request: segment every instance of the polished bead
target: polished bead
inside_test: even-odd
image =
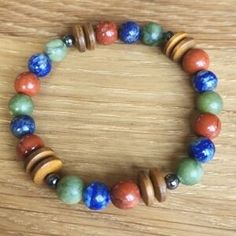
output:
[[[43,147],[44,145],[44,143],[40,137],[34,134],[30,134],[32,135],[26,135],[21,138],[18,143],[16,149],[17,153],[19,157],[24,158],[31,154],[31,153],[39,148]]]
[[[199,95],[197,99],[197,107],[200,112],[204,113],[219,114],[221,111],[223,107],[223,101],[219,94],[215,92],[211,91],[213,92],[205,92]]]
[[[96,181],[95,181],[93,182],[92,182],[88,185],[85,188],[83,192],[83,201],[87,208],[94,210],[101,210],[105,208],[109,205],[110,201],[110,192],[108,187],[104,184],[100,182]]]
[[[163,35],[163,41],[166,42],[171,39],[174,35],[175,34],[171,31],[166,31],[168,32],[164,32]]]
[[[34,96],[39,93],[40,89],[40,81],[36,75],[30,72],[23,72],[16,78],[15,83],[15,89],[17,93],[21,93],[25,94],[29,96]]]
[[[111,195],[112,203],[117,207],[121,209],[127,209],[135,207],[140,201],[141,197],[139,189],[137,185],[137,184],[130,180],[126,181],[122,181],[117,184],[112,188]]]
[[[185,185],[192,185],[196,184],[200,182],[203,176],[203,169],[201,163],[200,163],[195,160],[191,158],[184,158],[180,163],[177,169],[177,175],[181,183]]]
[[[33,73],[37,75],[35,76],[42,77],[46,76],[50,73],[51,69],[51,62],[49,58],[46,54],[42,53],[39,53],[34,55],[29,59],[28,64],[28,69]]]
[[[213,142],[209,139],[204,137],[202,137],[195,140],[189,145],[188,150],[189,155],[195,159],[199,162],[204,163],[206,163],[213,159],[215,152],[215,146]]]
[[[56,188],[58,183],[60,180],[60,176],[58,174],[52,173],[48,175],[47,175],[45,179],[46,184],[50,187],[52,188]]]
[[[143,27],[142,38],[143,43],[147,45],[160,45],[161,42],[162,44],[163,38],[163,30],[161,26],[161,25],[158,24],[153,22],[150,22]]]
[[[195,132],[197,134],[201,136],[208,137],[206,138],[212,139],[218,136],[221,130],[221,122],[219,118],[216,115],[208,113],[202,113],[204,114],[200,114],[195,120],[193,124],[193,129]]]
[[[173,190],[177,188],[179,184],[179,180],[177,175],[175,174],[167,174],[165,177],[166,184],[168,189]]]
[[[92,24],[90,23],[86,23],[83,27],[86,43],[86,45],[87,49],[92,50],[94,50],[96,46],[96,38],[94,29]]]
[[[113,22],[107,21],[105,22],[100,22],[100,23],[96,25],[96,37],[97,41],[99,44],[108,45],[114,43],[118,38],[118,32],[117,25]]]
[[[137,23],[132,21],[130,21],[123,23],[120,27],[119,32],[119,36],[120,40],[127,44],[131,44],[137,42],[141,37],[141,28]]]
[[[74,36],[72,35],[65,35],[62,39],[65,45],[69,48],[74,46],[75,42]]]
[[[11,115],[15,116],[20,115],[31,115],[33,111],[34,105],[33,107],[33,102],[30,96],[22,94],[17,94],[11,98],[8,105]]]
[[[184,55],[182,63],[183,69],[186,72],[190,74],[193,74],[201,70],[207,70],[209,66],[209,57],[207,53],[204,50],[200,49],[194,48],[192,49],[191,49]]]
[[[83,181],[79,177],[71,175],[72,176],[66,176],[62,177],[60,181],[58,182],[56,190],[57,192],[57,194],[60,200],[67,204],[76,204],[80,202],[82,198],[82,196],[84,185]]]
[[[77,24],[75,25],[74,25],[72,29],[73,33],[73,36],[75,40],[75,45],[78,49],[81,52],[85,52],[86,50],[86,43],[85,34],[82,26],[78,24]]]
[[[35,130],[35,123],[32,117],[31,117],[27,115],[20,115],[15,117],[14,117],[10,124],[10,129],[13,135],[19,138],[23,137],[25,135],[29,134],[33,134]]]

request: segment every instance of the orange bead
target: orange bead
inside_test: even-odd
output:
[[[17,93],[22,93],[30,96],[34,96],[39,92],[40,88],[40,81],[36,75],[30,72],[24,72],[19,75],[18,76],[15,81],[15,89]]]
[[[196,49],[191,49],[185,54],[183,58],[182,65],[184,71],[190,74],[193,74],[201,70],[207,70],[209,66],[209,57],[207,53],[203,50],[194,48]]]

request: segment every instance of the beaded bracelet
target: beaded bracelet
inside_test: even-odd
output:
[[[9,109],[13,117],[10,126],[11,131],[19,140],[17,147],[17,154],[23,159],[26,172],[30,174],[36,185],[45,183],[50,187],[56,189],[58,197],[67,204],[76,204],[82,200],[89,209],[96,210],[104,209],[111,202],[117,207],[123,209],[132,208],[138,204],[142,198],[145,204],[149,206],[153,204],[156,198],[159,202],[165,201],[168,189],[172,190],[177,188],[179,184],[192,185],[199,183],[203,175],[202,163],[206,163],[213,158],[215,151],[215,146],[212,139],[218,136],[221,129],[221,122],[216,115],[221,112],[223,104],[221,97],[214,91],[219,81],[214,73],[207,70],[209,66],[209,58],[207,53],[201,49],[195,47],[195,40],[183,32],[165,32],[160,25],[152,22],[148,23],[142,27],[135,22],[129,21],[124,23],[118,28],[114,22],[99,22],[94,29],[93,24],[77,25],[73,26],[72,34],[65,36],[61,39],[53,39],[46,44],[44,52],[33,55],[28,62],[28,72],[21,73],[15,80],[15,89],[17,94],[9,100]],[[95,181],[85,185],[80,177],[72,175],[61,176],[62,162],[55,154],[51,148],[45,146],[41,138],[35,134],[35,123],[31,115],[33,111],[33,103],[31,97],[39,92],[41,79],[49,74],[51,70],[52,62],[60,62],[66,55],[69,47],[75,46],[82,52],[95,49],[96,43],[108,45],[113,43],[119,39],[127,44],[133,44],[140,40],[146,45],[162,47],[164,54],[176,62],[181,62],[183,70],[192,76],[192,84],[198,95],[196,104],[199,114],[193,124],[193,129],[198,137],[188,146],[188,155],[180,163],[175,173],[164,174],[159,168],[153,168],[148,171],[139,171],[137,184],[131,180],[120,181],[110,189],[103,183]]]

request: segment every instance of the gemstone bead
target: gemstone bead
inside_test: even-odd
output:
[[[171,39],[174,35],[175,34],[171,31],[166,31],[168,32],[164,32],[163,35],[163,41],[166,42]]]
[[[163,30],[161,26],[161,25],[151,22],[150,22],[143,27],[142,38],[143,43],[147,45],[159,45],[163,40]]]
[[[177,188],[179,184],[179,180],[177,175],[175,174],[167,174],[165,177],[166,184],[168,189],[173,190]]]
[[[212,139],[218,136],[221,130],[221,122],[219,118],[216,115],[208,113],[202,113],[204,114],[200,114],[195,120],[193,124],[193,129],[195,133],[201,136],[208,137],[206,138]]]
[[[20,115],[15,117],[14,117],[10,124],[10,129],[13,135],[19,138],[23,137],[25,135],[29,134],[33,134],[35,130],[35,123],[32,117],[31,117],[27,115]]]
[[[117,207],[121,209],[125,209],[134,208],[140,201],[141,197],[139,189],[137,185],[137,184],[130,180],[126,181],[122,181],[117,184],[112,188],[111,195],[112,203]]]
[[[213,159],[215,152],[215,146],[213,142],[209,139],[204,137],[202,137],[195,140],[189,145],[188,150],[189,155],[199,162],[204,163],[206,163]]]
[[[49,58],[46,54],[42,53],[39,53],[34,55],[29,59],[28,63],[28,67],[29,71],[30,71],[35,74],[39,77],[43,77],[49,74],[51,70],[51,62]]]
[[[209,57],[207,53],[204,50],[200,49],[194,48],[192,49],[191,49],[184,55],[182,63],[183,69],[186,72],[190,74],[193,74],[201,70],[207,70],[209,66]]]
[[[177,169],[177,175],[181,183],[185,185],[192,185],[196,184],[200,182],[203,176],[203,169],[201,163],[200,163],[195,160],[191,158],[184,158],[180,163]]]
[[[213,91],[217,86],[218,80],[216,76],[213,72],[207,70],[204,70],[197,72],[196,76],[195,74],[192,81],[194,89],[199,93],[201,93],[209,91]]]
[[[74,46],[75,42],[74,36],[72,35],[65,35],[62,39],[65,45],[69,48]]]
[[[137,23],[132,21],[130,21],[123,23],[120,27],[119,32],[119,36],[120,40],[127,44],[131,44],[137,42],[141,37],[141,28]]]
[[[46,184],[50,187],[55,189],[60,180],[60,176],[58,174],[52,173],[48,175],[47,175],[45,179]]]
[[[100,23],[96,25],[96,36],[97,42],[104,45],[108,45],[114,43],[118,38],[118,32],[117,25],[113,22],[105,21],[107,22],[100,22]]]
[[[96,181],[93,181],[95,182],[91,182],[88,186],[87,185],[83,192],[83,201],[88,208],[92,210],[101,210],[105,208],[109,205],[110,201],[110,192],[108,187],[104,184],[100,182]]]
[[[46,44],[45,49],[45,53],[47,54],[51,61],[56,62],[62,61],[65,57],[67,53],[67,47],[64,42],[60,39],[53,39]]]
[[[17,155],[22,158],[24,158],[31,154],[34,151],[44,146],[44,143],[42,139],[38,136],[34,134],[30,134],[32,135],[26,135],[21,138],[18,143],[16,149]]]
[[[15,89],[17,93],[21,93],[25,94],[29,96],[35,96],[40,90],[40,81],[36,75],[30,72],[24,72],[19,75],[18,76],[15,81]]]
[[[222,99],[218,93],[211,91],[213,92],[205,92],[199,95],[197,99],[197,107],[200,112],[204,113],[219,114],[221,111],[223,107],[223,103]]]
[[[17,94],[11,98],[8,105],[11,115],[15,116],[20,115],[31,115],[33,111],[33,107],[34,109],[32,98],[27,95],[21,94]]]
[[[69,175],[71,176],[66,176],[62,177],[60,181],[58,182],[56,190],[57,192],[57,194],[60,200],[67,204],[76,204],[80,202],[82,198],[82,196],[84,185],[83,181],[78,177],[77,176]]]

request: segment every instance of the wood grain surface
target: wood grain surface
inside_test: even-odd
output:
[[[121,1],[64,0],[60,1],[44,0],[0,0],[0,133],[0,236],[16,235],[71,236],[104,235],[125,236],[168,235],[193,236],[197,235],[226,236],[236,235],[236,133],[236,0],[217,1],[209,0],[188,1],[160,0],[132,0]],[[143,23],[147,21],[159,22],[168,30],[189,32],[197,41],[199,47],[206,49],[212,59],[210,69],[216,72],[220,80],[218,90],[224,100],[224,110],[220,116],[223,126],[221,136],[215,140],[217,151],[215,158],[211,163],[204,166],[205,174],[202,183],[192,187],[181,186],[175,191],[168,193],[167,202],[148,207],[142,203],[133,210],[119,210],[112,206],[101,212],[93,212],[86,209],[82,204],[67,206],[58,200],[55,192],[45,187],[35,186],[23,169],[23,163],[17,159],[15,152],[16,139],[9,132],[10,116],[7,107],[8,100],[14,94],[13,83],[17,74],[25,70],[28,56],[41,51],[48,40],[68,33],[72,24],[76,23],[91,22],[95,23],[102,19],[109,19],[119,22],[130,19]],[[126,45],[119,43],[111,46],[98,46],[95,51],[81,54],[74,48],[63,62],[55,65],[51,76],[43,81],[41,94],[34,98],[35,107],[34,116],[37,123],[37,132],[64,162],[64,172],[81,176],[86,182],[97,179],[111,186],[119,180],[131,178],[136,180],[137,172],[152,167],[159,167],[168,172],[175,170],[177,164],[186,154],[186,145],[193,137],[190,125],[191,118],[196,110],[194,104],[195,94],[191,86],[190,79],[177,65],[164,56],[158,48],[141,45]]]

